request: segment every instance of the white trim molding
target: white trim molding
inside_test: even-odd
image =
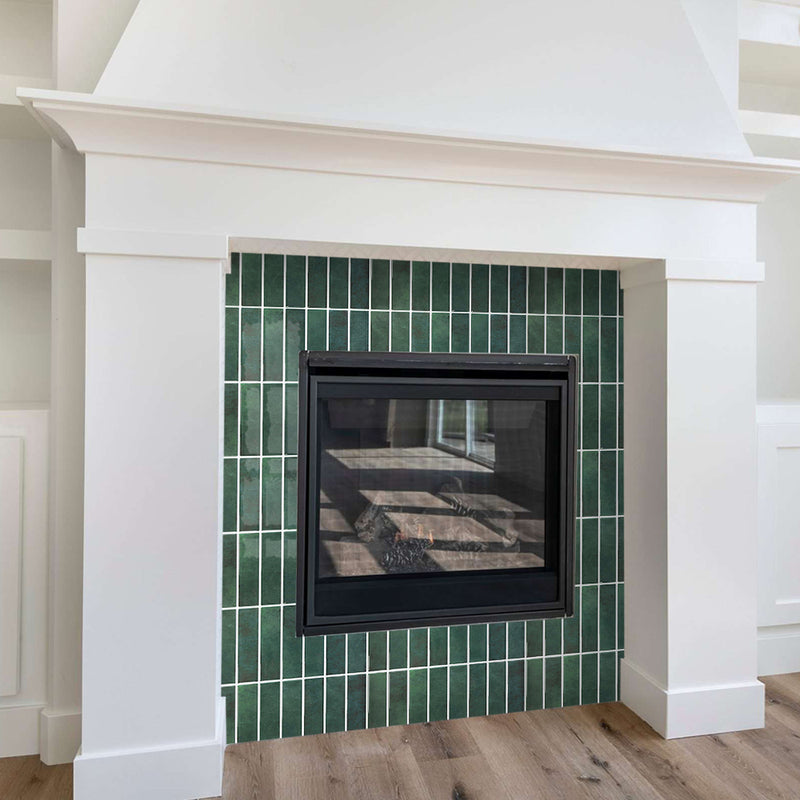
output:
[[[631,289],[665,281],[709,281],[754,283],[763,281],[765,272],[764,263],[752,261],[725,261],[674,259],[666,259],[647,262],[629,267],[621,266],[620,283],[621,289]]]
[[[39,750],[41,761],[48,765],[71,763],[80,749],[81,725],[81,711],[65,712],[59,712],[46,708],[42,710],[39,729]]]
[[[77,232],[77,251],[86,255],[118,255],[203,260],[226,261],[229,255],[228,240],[226,236],[189,233],[125,230],[115,230],[92,228],[79,228]]]

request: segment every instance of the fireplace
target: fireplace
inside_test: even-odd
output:
[[[563,356],[305,352],[300,355],[300,399],[297,628],[300,635],[572,615],[573,573],[576,357]]]

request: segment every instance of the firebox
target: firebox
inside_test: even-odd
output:
[[[300,358],[297,627],[299,635],[572,615],[573,581],[576,357],[566,356],[327,352],[302,352]]]

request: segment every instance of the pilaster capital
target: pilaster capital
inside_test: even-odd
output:
[[[620,285],[623,290],[631,289],[655,283],[674,281],[737,282],[746,283],[756,283],[764,280],[764,263],[756,261],[668,259],[658,259],[641,263],[622,270],[620,276]]]

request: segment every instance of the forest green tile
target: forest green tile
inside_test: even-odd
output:
[[[432,266],[432,301],[431,306],[434,311],[450,311],[450,263],[434,262]]]
[[[291,255],[286,256],[285,273],[285,294],[287,307],[304,307],[306,295],[306,260],[304,256]]]
[[[578,614],[578,603],[576,598],[574,602],[574,611],[573,616],[564,618],[563,623],[563,653],[576,653],[580,651],[580,620]],[[575,594],[578,594],[576,589]]]
[[[265,309],[263,313],[263,355],[264,359],[263,370],[263,381],[283,381],[284,337],[284,312],[280,309]]]
[[[618,381],[621,382],[624,380],[624,349],[623,345],[624,333],[624,319],[621,318],[617,320],[618,324],[617,326],[618,354]]]
[[[429,655],[431,665],[442,665],[448,663],[448,629],[445,627],[430,628]]]
[[[240,685],[237,691],[237,742],[248,742],[255,741],[258,737],[258,684]]]
[[[588,269],[583,271],[583,314],[588,316],[599,314],[599,270]]]
[[[408,677],[405,671],[389,672],[389,698],[388,725],[406,724],[408,720],[407,696],[408,692]]]
[[[347,649],[348,669],[349,673],[362,672],[366,670],[366,633],[361,632],[347,634]]]
[[[410,343],[410,314],[407,312],[392,312],[391,317],[391,351],[405,352],[409,351]]]
[[[389,264],[388,260],[378,259],[371,260],[371,280],[370,284],[371,300],[371,309],[389,309]]]
[[[588,652],[597,650],[598,644],[598,586],[584,586],[581,590],[581,646],[582,652]]]
[[[595,451],[584,451],[581,455],[581,495],[582,499],[581,508],[581,516],[597,516],[598,512],[598,453]]]
[[[296,381],[298,377],[299,352],[305,349],[305,311],[291,309],[286,311],[285,356],[285,380],[290,381]]]
[[[447,712],[448,696],[448,668],[444,666],[430,669],[429,708],[429,717],[431,721],[438,720],[445,720],[448,716]]]
[[[261,351],[262,333],[261,325],[262,317],[262,311],[257,308],[243,308],[241,312],[241,354],[240,381],[261,381],[261,365],[262,355]]]
[[[239,683],[258,680],[258,662],[259,648],[258,625],[259,613],[258,609],[248,609],[239,609],[237,627],[237,676]]]
[[[491,265],[491,282],[490,286],[491,306],[491,312],[504,313],[508,311],[509,280],[508,267],[501,265]]]
[[[495,315],[491,315],[490,326],[490,350],[494,353],[504,353],[509,351],[508,340],[508,317],[505,315]]]
[[[485,264],[471,264],[471,310],[474,312],[488,312],[489,308],[489,266]]]
[[[331,310],[329,314],[328,349],[338,351],[346,351],[348,348],[348,312],[343,310]]]
[[[253,606],[259,604],[259,596],[260,582],[259,578],[260,562],[260,535],[256,533],[239,534],[238,585],[238,606]]]
[[[602,270],[600,278],[600,313],[604,316],[613,316],[617,315],[618,282],[619,273],[614,270]]]
[[[261,609],[261,647],[260,680],[271,680],[280,678],[280,648],[281,626],[281,609],[277,606]]]
[[[387,669],[387,633],[383,631],[377,631],[368,633],[368,668],[370,671],[383,670]]]
[[[545,310],[545,272],[544,268],[538,267],[533,267],[528,269],[528,305],[527,309],[529,314],[544,314]]]
[[[491,662],[488,666],[488,699],[487,710],[488,714],[500,714],[506,712],[507,695],[506,676],[506,661],[499,661],[497,662]]]
[[[617,398],[618,405],[617,412],[617,421],[618,425],[617,434],[617,446],[621,449],[624,445],[624,386],[620,384],[617,388],[618,389]]]
[[[237,595],[237,534],[224,534],[222,538],[222,604],[223,608],[231,608],[237,605],[236,599]]]
[[[231,256],[231,266],[230,271],[225,279],[225,306],[234,305],[239,305],[240,293],[240,253],[233,253]]]
[[[308,350],[316,351],[328,349],[328,312],[324,310],[313,309],[308,311],[307,320],[306,343]]]
[[[260,684],[260,703],[259,740],[265,740],[280,738],[280,692],[281,684],[277,682]]]
[[[405,668],[408,664],[408,630],[393,630],[389,632],[389,669]]]
[[[296,537],[296,531],[288,531],[283,534],[284,560],[284,602],[292,603],[296,601],[296,560],[297,556]]]
[[[380,673],[373,673],[368,676],[368,707],[367,724],[368,728],[382,727],[387,724],[387,673],[382,672]]]
[[[265,384],[263,391],[263,426],[262,433],[263,439],[262,446],[264,455],[280,455],[283,450],[283,387],[279,384]],[[293,388],[295,401],[297,389],[295,385]],[[296,425],[294,429],[295,443],[296,446]]]
[[[469,664],[469,717],[482,716],[487,715],[487,666],[485,663]]]
[[[345,676],[328,677],[325,682],[325,733],[345,731]]]
[[[242,254],[241,261],[241,306],[261,306],[262,302],[262,256],[259,254]]]
[[[224,459],[223,466],[223,531],[235,531],[237,527],[238,489],[238,459]]]
[[[265,605],[281,603],[281,534],[277,531],[271,531],[260,534],[261,562],[261,603]]]
[[[468,627],[463,625],[449,627],[449,643],[450,663],[453,664],[466,662],[468,658]]]
[[[599,399],[598,386],[594,384],[587,384],[582,386],[581,405],[581,415],[582,419],[581,430],[581,447],[585,449],[597,449],[599,442]]]
[[[224,456],[234,456],[238,455],[239,412],[239,405],[238,398],[239,390],[237,385],[233,384],[226,384],[224,388]]]
[[[414,667],[426,666],[428,663],[428,628],[416,628],[409,631],[409,666]]]
[[[366,716],[366,689],[367,679],[365,675],[361,674],[349,674],[347,677],[347,730],[358,730],[366,728],[367,721]]]
[[[326,644],[326,675],[333,675],[343,674],[345,671],[345,662],[346,640],[344,633],[325,636]]]
[[[469,625],[469,661],[472,662],[487,660],[487,641],[488,627],[484,622],[483,624],[475,624]]]
[[[522,621],[511,621],[507,623],[507,641],[508,639],[507,651],[509,659],[518,658],[523,658],[525,655],[525,623]]]
[[[284,307],[284,256],[275,254],[268,254],[264,256],[264,305],[267,307]]]
[[[296,527],[297,513],[297,457],[287,457],[284,461],[284,529],[291,529]]]
[[[410,307],[410,263],[407,261],[392,261],[391,277],[392,299],[392,309],[397,310],[408,310]]]
[[[470,351],[469,327],[469,314],[451,314],[451,351],[455,353],[466,353]]]
[[[599,379],[599,322],[597,317],[583,317],[583,342],[581,363],[583,372],[582,376],[582,380],[588,382],[597,382]]]
[[[227,308],[225,311],[225,355],[224,360],[225,364],[224,377],[225,381],[235,381],[239,380],[239,321],[240,313],[238,308]]]
[[[562,702],[565,707],[569,706],[581,704],[580,688],[580,655],[566,655],[563,660],[563,693]]]
[[[564,313],[568,315],[580,315],[582,312],[582,274],[580,270],[576,269],[566,269],[564,272]]]
[[[580,357],[582,325],[580,317],[566,317],[564,321],[564,353]]]
[[[561,315],[563,311],[564,277],[564,270],[559,268],[547,268],[546,273],[546,313],[549,315],[556,314]]]
[[[617,342],[617,321],[613,318],[601,318],[600,323],[600,374],[602,383],[617,381],[617,357],[618,353]]]
[[[237,613],[235,609],[222,611],[221,640],[221,683],[228,684],[235,682],[236,657]]]
[[[527,309],[527,268],[520,266],[511,266],[509,269],[509,310],[513,313],[526,313]]]
[[[616,451],[602,451],[599,455],[599,468],[600,488],[599,511],[601,516],[616,515],[617,487],[617,468],[616,461],[617,455]]]
[[[618,555],[617,572],[619,582],[624,580],[624,518],[618,518]]]
[[[616,518],[605,518],[600,520],[600,540],[599,581],[605,583],[616,581],[616,567],[617,563],[616,540]]]
[[[545,619],[544,633],[545,651],[545,655],[554,655],[562,652],[562,620],[558,618]]]
[[[427,707],[428,701],[428,671],[425,669],[415,669],[410,671],[409,676],[409,708],[408,719],[409,723],[425,722],[428,718],[428,711]]]
[[[368,337],[369,323],[369,314],[365,311],[350,311],[350,350],[363,352],[369,349]]]
[[[370,295],[370,280],[369,276],[370,268],[368,259],[354,258],[350,260],[350,307],[356,309],[365,309],[369,308]]]
[[[624,514],[624,452],[619,451],[617,461],[617,514],[620,516]]]
[[[543,708],[543,658],[526,659],[526,675],[525,710],[537,710]]]
[[[428,352],[430,349],[429,343],[430,335],[430,315],[426,312],[420,312],[411,314],[411,350],[414,352]]]
[[[600,447],[605,448],[615,448],[617,445],[617,395],[616,386],[612,385],[602,385],[600,388]]]
[[[431,319],[431,348],[432,352],[448,352],[450,348],[450,315],[446,313],[433,313]]]
[[[282,683],[282,724],[281,735],[285,738],[302,735],[302,707],[303,683],[299,680],[289,680]]]
[[[283,611],[282,636],[282,657],[283,679],[299,677],[302,673],[302,640],[296,636],[295,623],[295,606],[284,606]]]
[[[597,703],[598,693],[598,657],[596,653],[586,653],[581,656],[581,703],[585,705]]]
[[[545,352],[545,328],[543,316],[528,316],[527,321],[527,353],[541,354]]]
[[[282,522],[281,509],[283,464],[281,457],[262,458],[262,525],[264,529],[280,529]]]
[[[617,608],[616,597],[616,586],[612,584],[604,584],[599,586],[599,650],[607,650],[616,648],[616,612]]]
[[[544,622],[541,620],[530,620],[526,622],[526,657],[542,656],[544,649]]]
[[[546,323],[545,352],[549,354],[558,354],[563,353],[563,316],[546,316]]]
[[[509,352],[514,353],[525,353],[527,349],[526,317],[522,315],[512,315],[509,319]]]
[[[508,661],[507,687],[506,691],[507,711],[511,713],[525,710],[525,663],[523,659]]]
[[[623,648],[625,644],[624,639],[624,591],[625,589],[624,584],[619,584],[617,588],[617,648]]]
[[[257,384],[242,384],[241,388],[240,403],[240,454],[244,456],[258,455],[261,448],[261,387]]]
[[[340,309],[346,309],[348,305],[348,258],[332,257],[329,260],[329,303],[330,307]]]
[[[304,681],[304,702],[303,735],[312,735],[322,733],[324,729],[323,709],[324,705],[324,681],[321,677]]]
[[[496,622],[488,624],[488,656],[489,660],[506,659],[506,623],[502,622]]]
[[[254,458],[244,458],[239,460],[239,531],[250,531],[259,529],[259,497],[260,493],[259,478],[259,460]]]
[[[389,316],[388,312],[376,312],[372,311],[370,317],[370,350],[375,351],[384,352],[389,350]]]
[[[489,351],[489,327],[488,325],[489,319],[487,314],[479,314],[475,313],[471,315],[471,347],[470,351],[474,353],[484,353]]]
[[[614,652],[599,653],[599,702],[612,702],[616,701],[618,697],[617,688],[617,654]]]
[[[454,719],[463,718],[468,716],[468,696],[467,692],[468,674],[466,665],[450,666],[449,677],[449,718]]]
[[[598,519],[585,519],[581,521],[581,549],[582,567],[581,582],[585,584],[594,583],[598,582],[598,570],[599,542]]]
[[[581,565],[582,559],[581,550],[580,521],[578,518],[575,523],[575,532],[573,540],[573,555],[574,567],[573,571],[575,584],[581,583]]]
[[[451,267],[452,301],[452,310],[459,312],[470,311],[470,265],[461,263],[453,263]]]
[[[430,296],[431,280],[430,263],[416,261],[412,263],[412,306],[413,310],[426,311],[430,309]]]
[[[545,708],[554,708],[562,706],[562,658],[559,656],[545,658],[544,668],[545,688]]]
[[[304,653],[304,677],[314,676],[321,676],[324,672],[325,660],[325,644],[323,636],[309,636],[304,639],[305,644]]]

